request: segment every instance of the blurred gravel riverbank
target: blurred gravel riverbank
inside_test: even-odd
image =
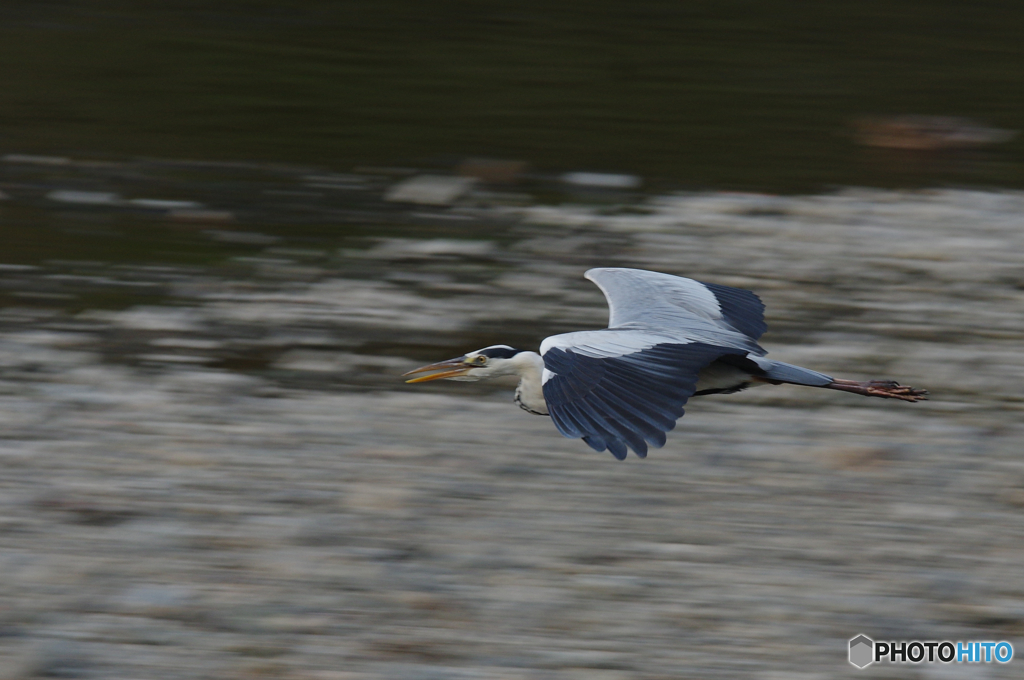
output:
[[[846,662],[847,640],[861,632],[876,639],[1006,640],[1024,645],[1024,424],[1024,193],[955,190],[904,192],[851,189],[813,196],[696,193],[547,206],[471,193],[449,205],[428,207],[370,201],[332,213],[353,229],[332,240],[319,231],[290,232],[230,204],[235,216],[187,214],[170,247],[185,251],[199,238],[226,250],[176,264],[76,259],[0,264],[0,419],[0,574],[0,677],[421,679],[888,678],[1019,678],[1021,659],[1006,665],[872,667],[858,672]],[[770,356],[847,378],[891,378],[932,391],[932,401],[914,405],[787,387],[693,400],[665,448],[621,464],[559,435],[549,421],[516,409],[509,386],[448,384],[405,386],[400,372],[498,341],[533,349],[549,334],[605,325],[604,297],[581,274],[592,265],[648,268],[756,290],[767,304]],[[4,222],[26,230],[41,213],[93,230],[123,228],[111,211],[155,210],[151,203],[82,208],[27,180],[5,185]],[[352,177],[352,190],[380,196],[389,181]]]

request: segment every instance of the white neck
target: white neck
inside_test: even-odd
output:
[[[515,394],[515,401],[523,409],[539,415],[547,415],[548,412],[542,389],[542,377],[544,366],[543,358],[538,353],[525,351],[515,355],[512,360],[516,372],[521,378]]]

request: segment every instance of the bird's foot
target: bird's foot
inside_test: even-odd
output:
[[[868,396],[897,399],[910,402],[915,402],[927,399],[928,391],[901,385],[897,382],[888,380],[856,381],[839,379],[834,381],[825,387],[832,389]]]

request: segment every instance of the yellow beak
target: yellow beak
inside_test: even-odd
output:
[[[420,367],[403,374],[403,377],[419,373],[434,371],[438,372],[406,380],[407,383],[417,383],[458,376],[463,375],[469,371],[474,366],[468,365],[464,362],[464,357],[456,358]]]

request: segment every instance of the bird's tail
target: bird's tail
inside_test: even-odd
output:
[[[763,357],[754,357],[748,355],[748,359],[753,360],[763,372],[758,377],[768,382],[779,384],[783,383],[819,387],[826,387],[834,381],[832,377],[809,369],[781,362],[770,360]]]

